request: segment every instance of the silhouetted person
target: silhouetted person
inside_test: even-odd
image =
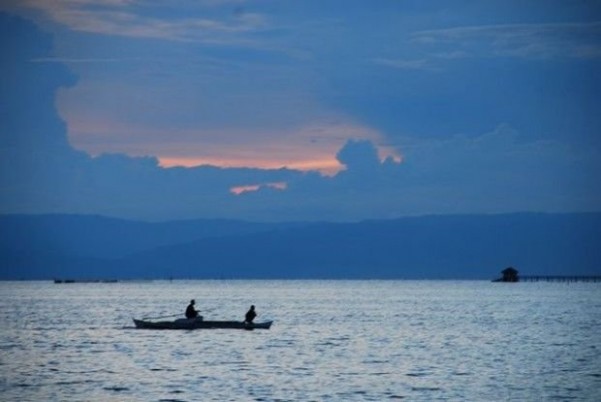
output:
[[[196,300],[192,299],[186,309],[185,315],[187,319],[193,318],[197,318],[198,316],[198,311],[195,309],[194,304],[195,306],[195,301]]]
[[[255,311],[255,306],[253,305],[252,304],[250,308],[248,311],[245,316],[245,322],[248,323],[252,323],[254,319],[257,315]]]

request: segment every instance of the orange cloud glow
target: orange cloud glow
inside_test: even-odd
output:
[[[209,158],[187,157],[179,157],[159,157],[160,166],[165,167],[192,167],[205,165],[209,165],[223,167],[248,167],[266,169],[275,169],[286,168],[305,171],[315,170],[327,175],[333,175],[342,169],[343,167],[334,157],[326,158],[319,160],[315,159],[299,160],[291,162],[285,160],[271,159],[263,159],[241,158],[231,159]]]
[[[258,191],[262,187],[266,187],[280,190],[284,190],[288,187],[286,182],[271,182],[273,183],[258,184],[238,186],[232,187],[230,190],[231,193],[238,195],[248,192]]]
[[[380,158],[392,157],[396,161],[400,161],[401,157],[393,148],[381,145],[383,137],[379,132],[368,127],[342,121],[319,122],[303,127],[282,131],[258,131],[236,129],[224,130],[175,130],[167,132],[151,128],[133,127],[119,123],[87,119],[80,117],[67,119],[69,128],[69,139],[73,146],[95,156],[104,153],[123,153],[133,156],[156,156],[161,167],[192,167],[206,165],[221,167],[243,167],[269,169],[286,168],[305,171],[314,170],[326,175],[333,175],[345,168],[336,158],[336,154],[344,145],[348,139],[366,139],[372,141],[378,148]]]

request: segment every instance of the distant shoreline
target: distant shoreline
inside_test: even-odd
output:
[[[111,285],[145,283],[157,283],[164,284],[168,282],[176,283],[191,282],[300,282],[465,282],[500,283],[490,279],[482,278],[424,278],[420,279],[410,278],[230,278],[226,279],[222,278],[179,278],[177,279],[129,279],[95,280],[70,280],[57,282],[52,279],[0,279],[0,283],[19,283],[34,282],[54,284],[63,286],[67,285]],[[526,280],[517,282],[513,284],[558,283],[601,283],[601,279],[593,280],[567,280],[572,276],[567,276],[562,280]]]

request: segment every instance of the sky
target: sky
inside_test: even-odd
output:
[[[222,218],[261,221],[355,221],[419,215],[523,212],[576,212],[601,210],[601,2],[585,0],[497,1],[238,0],[5,0],[0,3],[0,102],[0,213],[61,213],[94,214],[152,221],[198,218]]]

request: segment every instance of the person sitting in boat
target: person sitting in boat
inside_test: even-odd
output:
[[[245,316],[245,322],[250,324],[251,323],[252,323],[254,319],[257,315],[255,311],[255,306],[253,305],[252,304],[250,308],[248,311]]]
[[[198,311],[195,309],[194,304],[195,306],[195,301],[196,300],[192,299],[186,309],[185,315],[187,319],[196,318],[199,316]]]

